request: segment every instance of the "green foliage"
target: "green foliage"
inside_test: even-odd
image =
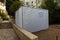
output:
[[[44,4],[41,4],[41,6],[38,6],[41,8],[50,10],[49,11],[49,12],[54,10],[57,6],[58,3],[56,2],[53,1],[55,0],[45,0]]]
[[[24,3],[19,0],[6,0],[6,8],[8,12],[8,14],[14,17],[15,17],[15,12],[19,7],[23,5],[23,4]]]
[[[21,1],[14,1],[10,7],[9,6],[9,10],[13,13],[23,5],[23,2]]]
[[[45,0],[44,4],[42,4],[38,7],[41,8],[50,10],[49,11],[49,23],[54,23],[56,20],[57,19],[55,13],[56,15],[55,11],[57,7],[58,8],[57,4],[58,6],[58,3],[56,2],[53,1],[55,0]]]
[[[7,15],[6,17],[5,13],[1,13],[1,16],[3,20],[8,20]]]
[[[7,13],[3,12],[3,10],[0,10],[0,17],[4,20],[8,20],[9,19]],[[1,13],[1,11],[2,11],[2,12]]]

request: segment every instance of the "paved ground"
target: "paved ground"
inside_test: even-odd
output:
[[[51,25],[49,28],[49,29],[37,32],[33,33],[34,34],[38,36],[39,38],[39,40],[60,40],[60,28],[59,30],[60,26],[60,25]]]
[[[0,23],[0,40],[19,40],[19,39],[16,34],[12,28],[12,27],[9,21],[5,22],[7,21]]]
[[[0,29],[0,40],[19,40],[19,39],[15,33],[13,29]]]

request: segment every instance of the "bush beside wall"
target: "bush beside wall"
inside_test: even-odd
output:
[[[19,6],[20,8],[23,4],[23,2],[19,0],[6,0],[6,8],[8,12],[8,14],[14,17],[15,19],[15,12],[18,8],[19,10]]]
[[[55,23],[60,23],[59,19],[60,20],[60,12],[58,12],[58,9],[60,9],[58,8],[58,3],[57,2],[54,2],[54,0],[45,0],[44,4],[42,4],[38,7],[43,9],[48,9],[49,12],[49,24],[55,24]],[[58,9],[57,8],[58,8]]]

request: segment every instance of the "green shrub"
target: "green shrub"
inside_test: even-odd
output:
[[[44,9],[48,9],[49,13],[49,22],[50,24],[56,22],[57,17],[56,17],[55,13],[56,15],[55,11],[58,6],[57,7],[58,3],[56,2],[53,1],[55,0],[45,0],[44,4],[42,4],[38,7]]]
[[[8,14],[14,17],[15,17],[15,12],[18,8],[19,10],[19,7],[23,5],[23,2],[19,0],[6,0],[6,8],[8,12]]]
[[[3,20],[8,20],[9,19],[8,15],[9,16],[8,14],[3,12],[3,9],[0,15]]]
[[[13,13],[23,5],[23,2],[21,1],[14,1],[10,7],[9,7],[11,12],[13,12]]]

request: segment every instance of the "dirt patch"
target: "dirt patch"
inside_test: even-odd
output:
[[[37,35],[39,38],[39,40],[60,40],[60,29],[58,29],[60,26],[56,27],[56,25],[54,25],[55,27],[50,26],[49,29],[40,31],[38,32],[34,32],[33,34]]]

